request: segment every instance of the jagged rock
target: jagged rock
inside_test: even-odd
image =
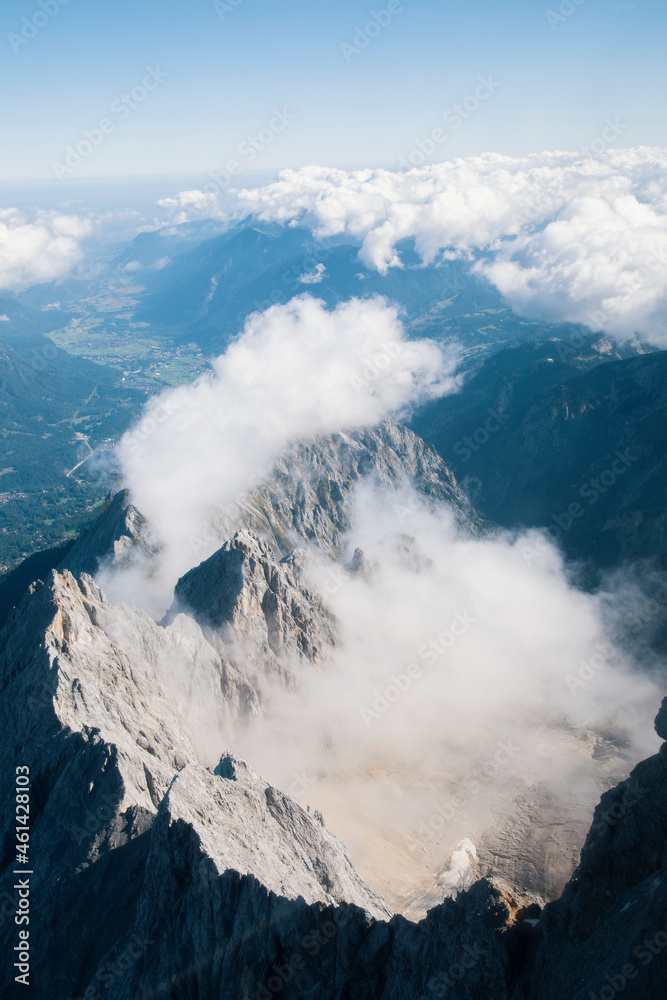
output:
[[[207,560],[183,576],[176,585],[174,609],[182,608],[192,613],[199,622],[228,635],[230,627],[239,638],[252,642],[259,655],[268,649],[277,656],[286,652],[298,653],[312,662],[320,662],[325,651],[336,644],[335,621],[317,596],[310,591],[304,578],[304,554],[297,550],[277,563],[268,544],[246,530],[242,530]]]
[[[128,490],[122,490],[117,493],[98,517],[82,533],[59,566],[59,570],[68,569],[76,576],[83,572],[93,576],[103,562],[120,569],[141,554],[150,556],[156,552],[155,547],[150,538],[150,529],[144,517],[131,503]]]
[[[345,566],[346,571],[353,577],[360,577],[367,581],[371,581],[375,574],[373,565],[366,557],[360,548],[356,548],[351,559]]]
[[[335,641],[335,623],[308,586],[303,552],[296,550],[279,562],[268,543],[244,530],[178,583],[175,608],[163,626],[129,608],[112,606],[84,569],[102,558],[119,561],[150,541],[142,519],[122,494],[74,549],[72,568],[33,586],[0,635],[0,796],[11,803],[17,761],[30,767],[33,801],[31,841],[34,952],[31,995],[39,1000],[89,996],[97,1000],[232,1000],[277,997],[359,1000],[449,996],[463,1000],[587,1000],[602,995],[606,976],[626,998],[664,998],[666,939],[667,744],[601,801],[575,877],[542,916],[537,899],[496,878],[483,879],[432,909],[418,924],[393,915],[384,900],[356,873],[344,848],[324,826],[321,815],[304,810],[231,753],[223,754],[231,717],[260,711],[260,684],[253,672],[264,658],[299,655],[315,663]],[[333,436],[315,445],[301,445],[258,495],[258,526],[285,548],[299,535],[337,553],[351,513],[353,487],[362,477],[398,487],[408,477],[428,502],[452,502],[460,527],[481,530],[450,474],[431,450],[403,428],[389,423],[373,431]],[[1,820],[0,937],[5,955],[13,948],[14,821],[8,815]],[[463,841],[466,858],[453,858],[443,880],[467,887],[476,872],[475,850]],[[428,558],[405,533],[389,541],[403,560],[419,568]],[[352,574],[373,573],[359,551],[346,568]],[[531,875],[530,858],[518,855],[512,872]],[[247,664],[231,655],[235,642],[248,648]],[[504,843],[514,851],[520,834],[506,829]],[[664,702],[655,724],[664,739]],[[180,612],[185,605],[202,623]],[[15,996],[12,982],[1,996]]]
[[[154,834],[154,843],[159,844],[160,838],[169,836],[168,827],[185,822],[198,832],[202,851],[220,874],[231,871],[253,876],[270,891],[289,899],[303,898],[307,903],[322,902],[326,904],[346,901],[364,908],[376,919],[392,917],[391,910],[380,896],[367,886],[354,869],[344,848],[318,821],[288,796],[267,784],[244,762],[226,753],[213,774],[198,765],[188,765],[174,780],[163,802]]]
[[[4,706],[15,706],[3,720],[0,787],[7,802],[16,760],[29,766],[38,807],[38,820],[33,833],[37,865],[52,879],[94,860],[111,844],[120,844],[154,814],[173,777],[187,762],[200,757],[208,737],[226,724],[231,711],[256,710],[257,697],[253,688],[212,648],[194,622],[183,617],[164,630],[143,613],[110,606],[91,579],[83,574],[78,584],[67,570],[36,586],[13,613],[0,636],[0,686]],[[9,837],[9,827],[3,824],[3,837]]]
[[[285,796],[277,795],[235,759],[217,770],[235,775],[229,779],[188,768],[176,778],[156,821],[134,928],[104,960],[104,967],[115,967],[132,939],[144,943],[133,963],[117,977],[107,1000],[145,999],[175,988],[179,997],[225,1000],[247,997],[385,998],[391,1000],[424,994],[445,996],[451,986],[459,998],[489,997],[510,1000],[515,950],[519,951],[536,907],[499,881],[481,881],[460,897],[437,908],[419,926],[389,914],[382,901],[370,897],[337,845],[315,821]],[[346,900],[334,905],[324,900],[341,892],[362,898],[363,907]],[[253,815],[266,815],[264,826],[251,822]],[[214,821],[222,815],[222,829]]]
[[[661,739],[667,740],[667,698],[664,698],[655,720],[655,726],[656,732]]]
[[[434,449],[405,427],[389,419],[376,427],[314,438],[311,442],[299,442],[277,462],[266,483],[247,496],[236,516],[224,519],[218,527],[222,535],[230,535],[242,525],[272,539],[283,554],[288,554],[301,539],[316,544],[330,555],[341,556],[342,535],[350,528],[354,502],[354,488],[362,482],[380,485],[396,495],[395,509],[397,524],[405,523],[415,511],[404,506],[402,492],[408,485],[415,490],[421,502],[432,508],[445,504],[452,512],[459,527],[467,533],[482,534],[485,527],[471,508],[469,501],[450,470]]]

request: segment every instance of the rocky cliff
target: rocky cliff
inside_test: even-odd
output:
[[[207,560],[191,570],[177,582],[174,594],[174,606],[167,617],[168,621],[178,609],[186,610],[199,622],[233,643],[238,639],[251,643],[252,661],[280,669],[277,659],[293,654],[315,663],[321,661],[326,650],[336,645],[336,629],[333,617],[321,600],[309,587],[305,572],[307,553],[297,549],[281,560],[277,560],[268,544],[244,528]]]

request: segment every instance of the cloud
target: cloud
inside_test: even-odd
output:
[[[500,252],[494,261],[477,265],[506,297],[517,312],[543,319],[581,322],[595,329],[603,329],[622,339],[638,331],[648,335],[658,346],[667,347],[667,218],[653,206],[642,203],[633,195],[624,195],[607,203],[603,198],[590,196],[576,199],[539,233],[521,237],[509,248]]]
[[[176,578],[193,564],[193,539],[201,537],[217,512],[247,490],[250,479],[271,464],[290,442],[314,435],[375,424],[391,413],[400,416],[413,404],[457,389],[455,348],[443,349],[431,341],[407,340],[396,310],[382,299],[351,300],[328,312],[322,302],[305,294],[287,303],[250,316],[241,337],[213,362],[213,372],[190,385],[178,387],[150,400],[138,425],[120,443],[118,454],[125,484],[131,489],[134,503],[150,521],[164,548],[160,600],[168,604]],[[211,537],[208,551],[200,551],[198,561],[215,550],[221,540]]]
[[[30,221],[16,208],[0,209],[0,289],[20,290],[38,283],[49,282],[65,276],[82,258],[81,241],[92,232],[92,222],[77,216],[51,211],[39,211]]]
[[[449,161],[402,172],[383,170],[347,171],[317,167],[282,171],[277,180],[260,188],[236,191],[238,216],[254,213],[262,220],[299,221],[320,237],[344,236],[360,242],[360,257],[365,266],[384,272],[402,265],[397,247],[402,240],[413,239],[425,263],[437,262],[443,255],[477,259],[477,268],[506,295],[515,310],[546,320],[576,320],[625,338],[638,331],[660,346],[667,346],[664,311],[667,288],[667,151],[655,147],[608,151],[596,155],[553,152],[517,158],[492,154]],[[178,196],[196,201],[193,191]]]
[[[323,279],[326,269],[325,264],[319,263],[315,266],[315,270],[309,273],[301,275],[299,281],[303,284],[319,284]]]
[[[179,193],[174,197],[158,200],[158,206],[168,213],[171,225],[178,225],[186,222],[214,218],[218,218],[223,216],[217,196],[213,193],[206,193],[200,190],[187,190]]]

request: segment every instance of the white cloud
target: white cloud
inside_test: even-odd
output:
[[[319,284],[323,279],[326,269],[325,265],[321,263],[318,263],[314,271],[308,273],[301,276],[299,280],[303,284]]]
[[[247,490],[250,478],[269,467],[289,442],[313,435],[375,424],[389,414],[400,415],[413,403],[457,389],[454,373],[458,356],[452,348],[446,352],[432,341],[407,340],[396,310],[380,298],[364,301],[353,299],[328,312],[321,301],[304,295],[249,318],[241,337],[213,362],[213,374],[149,400],[139,425],[123,439],[118,450],[124,478],[136,505],[149,520],[164,546],[160,599],[168,603],[176,578],[193,564],[193,538],[200,538],[219,511]],[[221,542],[212,536],[209,551],[198,551],[198,560],[213,552]]]
[[[508,299],[516,311],[540,318],[580,322],[624,338],[640,330],[664,348],[667,344],[667,219],[664,213],[628,194],[607,202],[603,198],[590,196],[576,199],[540,232],[519,238],[510,248],[499,253],[493,262],[478,266]]]
[[[320,237],[344,235],[361,242],[360,257],[367,267],[383,271],[402,265],[396,247],[402,239],[413,238],[424,262],[435,262],[442,254],[469,257],[490,253],[478,267],[505,294],[516,309],[547,320],[577,320],[624,337],[639,331],[661,346],[667,346],[663,309],[667,286],[667,151],[655,148],[607,151],[599,156],[554,152],[518,158],[490,154],[431,165],[404,173],[385,170],[346,171],[316,167],[282,171],[278,180],[265,186],[236,192],[239,216],[254,212],[260,219],[287,222],[297,219]],[[184,192],[177,198],[202,210],[203,199],[212,198],[200,192]]]
[[[92,223],[86,219],[53,211],[40,211],[30,220],[16,208],[0,209],[0,289],[18,290],[39,283],[52,281],[65,276],[82,258],[81,241],[92,232]]]
[[[171,225],[178,225],[190,221],[222,217],[222,213],[217,196],[213,193],[206,193],[200,190],[187,190],[181,192],[174,197],[158,200],[158,206],[169,214]]]

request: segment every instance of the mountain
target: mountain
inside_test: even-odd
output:
[[[231,750],[213,751],[232,736],[234,717],[261,712],[260,656],[236,661],[232,633],[261,649],[263,632],[247,626],[266,617],[258,583],[263,578],[288,635],[296,636],[305,623],[289,614],[296,595],[271,583],[280,564],[272,563],[265,543],[244,535],[232,540],[177,587],[207,624],[175,610],[168,624],[158,625],[139,610],[111,606],[89,575],[63,570],[32,586],[0,635],[1,794],[7,802],[15,795],[17,765],[32,785],[29,864],[20,875],[13,814],[2,816],[1,937],[6,955],[13,952],[17,927],[8,919],[29,882],[33,906],[30,911],[31,995],[40,1000],[98,996],[110,1000],[146,1000],[164,995],[211,1000],[261,996],[348,998],[449,995],[466,1000],[544,1000],[600,996],[609,983],[632,1000],[662,1000],[666,972],[667,744],[601,800],[582,853],[580,868],[559,899],[545,908],[541,899],[496,877],[483,878],[455,897],[439,903],[417,924],[395,914],[355,870],[344,847],[313,814],[259,776]],[[136,518],[123,496],[87,538],[111,539],[111,555],[120,540],[108,529],[114,518],[139,537]],[[667,698],[655,722],[659,736],[667,738]],[[292,589],[303,603],[309,600],[294,575]],[[17,995],[13,981],[2,988],[3,998]],[[212,605],[205,583],[221,591]]]
[[[317,595],[310,590],[304,565],[307,561],[306,554],[296,549],[277,563],[268,544],[247,531],[239,531],[212,556],[179,579],[174,590],[174,605],[167,618],[172,621],[176,611],[181,609],[189,613],[200,623],[214,630],[222,630],[226,638],[231,633],[252,643],[254,663],[267,661],[279,672],[278,657],[285,651],[291,651],[313,662],[320,662],[327,648],[336,645],[335,620]]]
[[[213,219],[209,219],[162,227],[164,228],[139,233],[111,262],[111,268],[116,270],[142,273],[145,268],[158,270],[170,264],[173,258],[182,254],[208,240],[213,239],[225,231],[227,227],[223,222]]]
[[[587,559],[597,568],[614,567],[628,560],[667,555],[664,499],[667,472],[664,455],[667,442],[667,351],[636,355],[636,349],[620,350],[604,339],[590,335],[574,349],[565,339],[531,343],[503,350],[482,362],[459,397],[451,396],[427,406],[411,420],[412,429],[434,445],[455,471],[481,515],[507,528],[542,527],[575,559]]]

